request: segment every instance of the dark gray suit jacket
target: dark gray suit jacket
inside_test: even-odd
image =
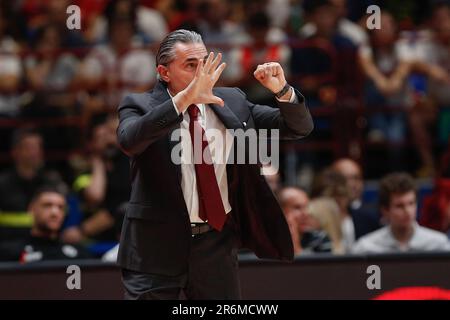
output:
[[[183,115],[178,115],[163,83],[159,81],[154,89],[147,93],[127,95],[118,107],[120,122],[117,133],[121,148],[130,158],[132,191],[122,230],[118,262],[121,267],[132,270],[155,274],[178,275],[186,271],[191,239],[190,222],[181,187],[181,168],[171,161],[171,150],[178,143],[171,140],[171,133],[180,126]],[[229,200],[232,208],[231,217],[232,224],[239,238],[240,245],[254,251],[259,257],[286,260],[293,260],[293,249],[288,227],[278,203],[262,175],[258,164],[227,164],[227,174],[229,189]],[[230,129],[280,129],[280,137],[284,139],[297,139],[308,135],[313,129],[312,119],[305,105],[303,96],[298,92],[299,103],[278,103],[278,108],[253,104],[247,100],[245,94],[237,88],[217,88],[212,91],[224,100],[226,106],[209,105],[226,127]]]

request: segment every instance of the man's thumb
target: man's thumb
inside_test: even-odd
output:
[[[212,103],[217,104],[223,107],[224,105],[224,101],[220,98],[216,96],[213,96]]]

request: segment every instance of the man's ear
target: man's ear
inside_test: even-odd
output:
[[[167,67],[162,65],[158,65],[157,70],[158,73],[161,79],[168,83],[170,82],[170,76],[169,71]]]
[[[30,202],[27,208],[28,213],[32,215],[34,215],[34,209],[35,203],[36,201],[34,200]]]

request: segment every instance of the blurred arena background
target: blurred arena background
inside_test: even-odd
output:
[[[198,31],[210,50],[222,52],[227,65],[218,85],[240,87],[252,102],[274,105],[273,96],[253,79],[253,71],[259,63],[277,60],[283,67],[291,84],[303,93],[314,119],[314,132],[302,141],[280,143],[280,172],[266,177],[284,210],[290,227],[297,258],[278,286],[274,284],[265,291],[258,287],[258,277],[278,277],[284,267],[259,262],[247,252],[242,252],[244,298],[370,298],[376,296],[366,288],[368,262],[385,264],[390,278],[383,290],[407,286],[431,286],[449,289],[450,245],[450,53],[450,1],[438,0],[417,1],[409,0],[130,0],[0,0],[0,262],[0,298],[40,297],[26,288],[37,288],[41,276],[66,278],[64,265],[86,263],[92,295],[87,292],[83,298],[119,298],[120,273],[113,265],[124,212],[129,195],[129,162],[118,146],[115,131],[118,124],[116,109],[125,93],[149,91],[156,82],[155,49],[168,32],[181,28]],[[371,251],[370,234],[391,226],[393,217],[380,209],[380,180],[393,172],[405,173],[383,190],[392,196],[418,190],[413,222],[401,217],[398,226],[417,231],[401,245],[390,245]],[[46,192],[64,194],[63,219],[47,215],[39,197]],[[67,25],[69,5],[80,7],[81,29],[70,30]],[[64,282],[49,280],[52,289],[41,297],[63,297]],[[374,16],[366,10],[371,4],[380,7],[380,29],[367,28]],[[105,270],[105,288],[116,288],[113,295],[94,289],[102,285],[95,270]],[[17,286],[15,294],[7,290],[25,273],[28,283]],[[345,268],[359,274],[355,279],[349,271],[339,280],[339,271]],[[57,237],[47,237],[46,230],[56,230]],[[290,280],[297,284],[295,289],[289,287]]]

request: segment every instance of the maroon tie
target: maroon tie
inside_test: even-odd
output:
[[[187,108],[190,118],[189,130],[191,138],[196,176],[199,201],[199,216],[203,221],[207,221],[213,228],[220,231],[225,223],[226,215],[215,173],[210,152],[204,130],[199,122],[198,115],[200,110],[194,103]]]

